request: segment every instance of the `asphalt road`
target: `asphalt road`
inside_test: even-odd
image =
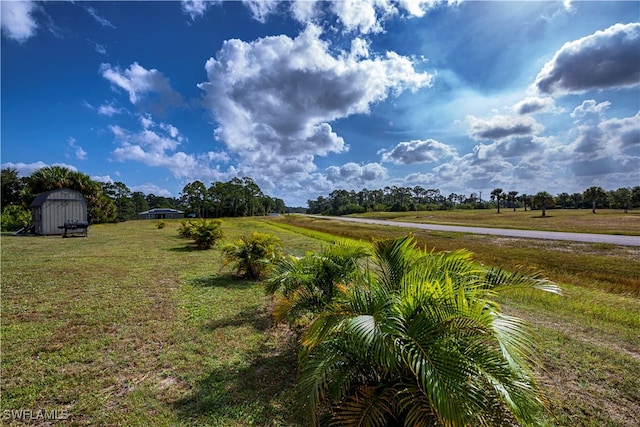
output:
[[[558,232],[494,228],[474,227],[430,224],[403,222],[363,218],[343,217],[333,217],[308,215],[314,217],[342,221],[365,223],[428,230],[454,232],[479,234],[523,238],[557,240],[591,243],[605,243],[626,246],[640,246],[640,236],[635,236],[600,234]]]

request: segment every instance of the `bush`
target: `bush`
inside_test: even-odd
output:
[[[4,210],[1,216],[1,220],[0,227],[2,231],[16,231],[23,227],[27,227],[31,222],[31,213],[18,205],[8,205]]]
[[[217,220],[202,220],[191,224],[190,231],[190,238],[193,239],[199,249],[204,250],[209,249],[215,245],[223,236],[221,228],[221,221]]]
[[[158,229],[162,229],[166,227],[166,223],[163,221],[161,220],[156,223],[157,230]]]
[[[254,232],[249,236],[244,236],[237,240],[232,244],[226,245],[223,249],[225,259],[223,265],[224,266],[230,263],[235,263],[236,273],[248,279],[257,280],[264,278],[272,266],[274,261],[281,257],[281,252],[282,244],[279,238],[267,233]]]
[[[181,223],[180,227],[178,229],[178,234],[182,237],[187,238],[191,238],[194,225],[191,221],[186,220],[182,220]]]

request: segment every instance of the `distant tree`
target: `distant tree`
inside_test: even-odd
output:
[[[575,209],[579,209],[581,206],[583,202],[583,194],[581,193],[575,193],[571,194],[570,198],[573,204]]]
[[[525,193],[523,193],[520,197],[520,201],[521,201],[524,207],[524,211],[526,212],[527,210],[527,206],[530,202],[530,200],[531,196]]]
[[[1,169],[1,176],[0,180],[1,188],[1,199],[0,203],[2,212],[8,205],[17,205],[21,204],[21,193],[25,185],[24,181],[20,178],[16,169],[12,168]]]
[[[142,212],[149,210],[149,205],[145,197],[144,193],[137,191],[133,192],[131,197],[134,211],[136,214]]]
[[[607,193],[600,187],[596,186],[592,186],[585,190],[583,194],[584,200],[592,203],[592,213],[596,214],[596,206],[597,202],[605,198]]]
[[[207,190],[204,184],[201,181],[197,180],[196,181],[189,183],[183,187],[181,194],[181,201],[190,211],[194,212],[198,218],[204,217],[204,209],[206,201]]]
[[[503,197],[504,194],[502,188],[496,188],[492,190],[491,195],[491,201],[496,200],[497,210],[498,215],[500,212],[500,201]]]
[[[515,213],[516,209],[516,204],[517,196],[519,192],[517,191],[509,191],[508,194],[508,198],[512,205],[513,210]]]
[[[633,207],[640,207],[640,186],[634,186],[631,190],[632,194],[631,198],[631,202]]]
[[[110,182],[106,183],[103,183],[103,192],[115,203],[118,220],[123,221],[125,220],[136,219],[137,213],[134,208],[134,203],[133,203],[131,190],[122,182]]]
[[[627,213],[629,208],[632,204],[632,189],[628,188],[621,187],[621,188],[609,192],[610,203],[611,207],[619,209],[624,209],[624,212]]]
[[[560,204],[563,210],[564,209],[565,209],[568,202],[571,198],[571,197],[568,193],[564,192],[559,194],[556,197],[556,199]]]
[[[545,191],[541,191],[536,194],[533,198],[532,202],[539,207],[542,211],[542,217],[546,216],[546,211],[547,207],[553,206],[555,202],[553,197],[549,193]]]

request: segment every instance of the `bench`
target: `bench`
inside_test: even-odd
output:
[[[80,234],[86,237],[88,233],[88,227],[89,225],[87,221],[65,221],[63,226],[57,227],[64,230],[63,238],[68,237],[73,234]]]

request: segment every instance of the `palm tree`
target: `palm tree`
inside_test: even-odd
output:
[[[546,191],[542,191],[533,196],[532,203],[538,206],[542,211],[542,216],[545,217],[546,215],[546,208],[549,206],[553,206],[554,202],[554,198]]]
[[[502,188],[495,188],[491,193],[491,198],[492,200],[496,200],[497,208],[497,212],[499,215],[500,211],[500,201],[503,197],[504,194]]]
[[[281,256],[281,248],[282,244],[279,238],[267,233],[254,232],[249,236],[243,236],[234,242],[223,247],[224,260],[223,267],[231,263],[235,263],[236,273],[246,278],[253,280],[263,279],[275,261]]]
[[[518,191],[509,191],[508,196],[510,201],[511,201],[514,213],[516,210],[516,201],[517,199]]]
[[[583,194],[584,200],[592,202],[592,213],[596,214],[596,205],[597,201],[606,197],[606,193],[601,187],[593,186],[585,190]]]
[[[559,288],[544,279],[486,268],[471,261],[471,254],[464,250],[448,253],[428,253],[418,249],[412,237],[374,243],[375,267],[359,276],[359,281],[338,286],[339,293],[323,312],[312,321],[302,338],[298,390],[308,412],[311,424],[330,422],[341,425],[375,425],[450,426],[535,424],[544,406],[544,400],[537,390],[528,364],[532,359],[533,343],[524,323],[519,319],[503,314],[492,298],[503,290],[515,287],[533,287],[560,294]]]
[[[337,292],[338,285],[356,280],[356,275],[361,274],[360,262],[371,255],[369,249],[361,243],[356,241],[343,239],[338,241],[334,244],[324,248],[318,253],[309,253],[301,258],[291,256],[281,258],[276,262],[265,287],[267,294],[279,294],[274,306],[274,316],[277,323],[284,320],[294,323],[302,319],[312,317],[325,309],[328,304],[332,302]]]
[[[525,213],[527,210],[527,204],[528,204],[530,199],[530,195],[524,193],[520,196],[520,200],[523,204]]]

